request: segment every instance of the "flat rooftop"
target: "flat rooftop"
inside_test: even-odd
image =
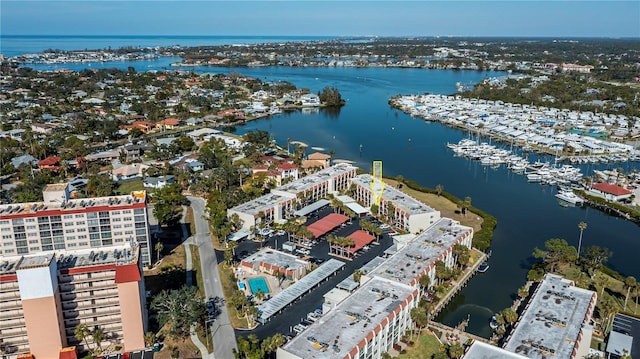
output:
[[[572,282],[557,275],[547,274],[529,302],[526,309],[504,347],[506,350],[535,359],[540,359],[552,356],[559,358],[570,358],[579,334],[585,322],[591,301],[593,300],[595,306],[595,292],[573,286]]]
[[[253,265],[261,262],[282,268],[286,268],[295,271],[301,268],[306,268],[309,264],[309,263],[300,259],[294,255],[279,251],[265,248],[242,260],[242,261]]]
[[[436,212],[436,210],[432,208],[412,197],[402,192],[390,185],[385,185],[382,195],[383,199],[392,203],[393,203],[396,208],[401,209],[405,212],[412,215],[426,213]],[[355,177],[351,180],[360,186],[366,188],[370,188],[370,184],[373,180],[372,176],[368,174],[363,174]]]
[[[473,343],[466,352],[462,358],[465,359],[497,359],[506,358],[523,359],[527,357],[514,353],[508,351],[498,347],[476,340]]]
[[[352,171],[354,171],[358,168],[348,163],[339,163],[327,168],[279,187],[275,190],[279,192],[284,192],[296,195],[306,191],[321,183],[333,178]]]
[[[58,270],[74,268],[97,266],[108,264],[122,265],[138,263],[139,247],[132,248],[129,244],[115,246],[101,247],[97,249],[65,250],[57,250],[54,252],[45,252],[34,255],[4,257],[0,255],[0,275],[8,275],[15,274],[17,270],[27,269],[48,266],[52,260],[56,260]]]
[[[277,194],[272,192],[272,193],[267,194],[229,209],[231,211],[249,214],[254,216],[261,212],[265,212],[275,207],[279,203],[288,201],[294,198],[293,196],[286,194],[287,195]]]
[[[407,244],[385,260],[382,264],[369,272],[367,276],[377,276],[410,285],[429,265],[437,261],[438,257],[448,249],[465,234],[472,231],[471,227],[460,225],[457,221],[447,218],[441,218],[437,222],[410,241]]]
[[[397,309],[418,290],[406,285],[380,278],[375,278],[369,281],[286,344],[282,349],[301,358],[331,358],[344,357]]]
[[[71,213],[88,211],[93,207],[104,207],[96,210],[107,210],[116,209],[119,207],[126,207],[136,203],[145,203],[146,195],[146,191],[136,191],[128,195],[124,195],[79,199],[71,199],[65,202],[36,202],[0,205],[0,219],[7,219],[23,217],[37,213],[51,211],[67,211]],[[59,186],[66,186],[66,183]],[[48,187],[57,185],[49,185]]]

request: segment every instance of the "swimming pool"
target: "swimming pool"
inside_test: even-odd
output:
[[[245,290],[245,285],[244,283],[239,281],[238,284],[239,289],[241,290]]]
[[[258,291],[262,292],[264,294],[268,294],[270,293],[269,288],[266,281],[264,277],[254,277],[256,278],[251,278],[247,279],[251,292],[251,293],[255,295]]]

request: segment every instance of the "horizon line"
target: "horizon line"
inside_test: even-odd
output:
[[[508,38],[512,39],[525,38],[542,38],[546,39],[550,38],[573,39],[636,39],[640,40],[640,36],[612,36],[590,35],[287,35],[281,34],[263,35],[239,34],[233,35],[229,34],[215,35],[191,34],[33,34],[1,33],[0,37],[59,37],[63,36],[68,37],[103,37],[116,36],[139,37],[160,37],[164,36],[169,37],[260,37],[264,38],[275,37],[288,37],[292,38],[301,37],[317,37],[340,38],[402,38],[406,39],[411,38]]]

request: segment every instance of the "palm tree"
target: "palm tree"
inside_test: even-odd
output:
[[[153,345],[156,341],[156,337],[155,333],[151,332],[146,332],[144,335],[144,342],[147,347],[149,347]]]
[[[163,243],[160,241],[158,241],[154,247],[157,253],[157,259],[159,262],[160,258],[160,255],[164,248]]]
[[[625,298],[623,311],[625,311],[627,306],[627,302],[630,294],[631,289],[635,287],[636,285],[636,280],[633,276],[629,276],[625,278],[624,282],[627,287],[627,292]]]
[[[443,185],[439,184],[437,186],[436,184],[435,190],[438,197],[442,194],[444,188]]]
[[[355,269],[353,273],[353,280],[356,282],[360,283],[361,277],[362,277],[362,273],[359,269]]]
[[[463,207],[464,214],[466,217],[469,208],[471,207],[471,197],[467,196],[464,200]]]
[[[85,343],[85,349],[89,350],[89,346],[88,339],[91,334],[90,330],[86,324],[82,323],[82,324],[77,325],[75,329],[74,330],[74,334],[75,338],[79,340],[80,342],[84,341]]]
[[[451,358],[455,358],[456,359],[461,357],[464,353],[464,348],[461,343],[457,342],[450,344],[448,351]]]
[[[583,235],[583,231],[587,228],[587,223],[582,221],[583,222],[580,222],[578,226],[580,230],[579,242],[577,251],[578,257],[578,258],[580,257],[581,245]]]
[[[96,326],[93,331],[92,335],[93,337],[93,341],[98,347],[98,352],[102,352],[102,346],[101,348],[102,343],[105,339],[105,334],[103,329],[97,326]]]

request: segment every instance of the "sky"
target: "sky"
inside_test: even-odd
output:
[[[547,37],[640,37],[640,1],[583,1],[561,0],[533,1],[510,0],[496,1],[425,1],[301,0],[221,1],[210,0],[190,1],[164,0],[94,1],[90,0],[60,1],[2,0],[0,4],[0,35],[192,35],[215,36],[233,35],[296,36],[497,36],[520,37],[538,36]]]

